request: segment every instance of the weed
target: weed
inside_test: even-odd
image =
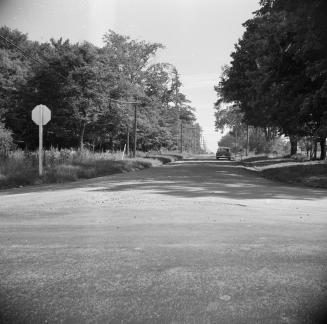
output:
[[[44,161],[44,176],[38,177],[38,152],[30,152],[19,150],[10,152],[7,156],[0,159],[0,188],[22,186],[34,184],[64,182],[90,178],[118,173],[144,169],[152,166],[156,166],[176,160],[177,156],[168,156],[164,155],[152,156],[148,156],[144,152],[141,157],[133,158],[126,158],[122,161],[122,152],[93,152],[88,150],[60,149],[51,147],[50,149],[45,151],[43,155]]]

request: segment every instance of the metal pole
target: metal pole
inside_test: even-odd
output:
[[[44,110],[40,109],[40,116],[39,133],[39,176],[42,176],[43,172],[43,158],[42,154],[43,144],[43,111]]]
[[[134,159],[136,156],[136,152],[137,136],[137,107],[135,103],[134,108],[134,142],[133,155]]]

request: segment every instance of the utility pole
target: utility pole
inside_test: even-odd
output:
[[[127,129],[126,144],[126,153],[129,158],[130,148],[130,140],[129,136],[130,138],[129,129],[129,125],[127,125]]]
[[[196,153],[198,148],[197,137],[197,135],[200,136],[200,132],[198,128],[196,127],[190,127],[185,129],[192,132],[188,135],[188,138],[191,150],[194,152],[192,153]]]
[[[134,140],[133,155],[134,159],[136,157],[136,153],[137,137],[137,105],[135,102],[134,107]]]
[[[180,143],[181,141],[180,148],[180,153],[183,153],[183,122],[181,118],[180,121],[181,119],[180,132]]]
[[[246,156],[248,156],[249,142],[249,127],[247,124],[247,135],[246,150]]]
[[[238,140],[237,127],[236,125],[235,128],[235,158],[236,160],[237,150],[237,146],[238,142],[237,144]]]
[[[194,136],[193,138],[194,142],[194,153],[196,154],[197,153],[197,149],[196,140],[197,130],[195,126],[194,129],[194,134],[193,132]]]

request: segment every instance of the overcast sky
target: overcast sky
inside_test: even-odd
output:
[[[215,152],[220,134],[214,132],[214,112],[213,105],[216,99],[216,94],[213,89],[218,80],[222,65],[230,63],[230,55],[237,40],[242,36],[243,30],[242,23],[252,17],[252,12],[258,9],[258,0],[0,0],[0,24],[8,26],[29,34],[31,40],[48,41],[51,37],[69,39],[73,41],[88,41],[101,47],[103,34],[109,29],[128,35],[136,39],[163,43],[167,47],[159,52],[158,61],[164,61],[174,64],[180,73],[183,84],[183,91],[196,109],[198,121],[203,129],[206,142],[211,150]]]

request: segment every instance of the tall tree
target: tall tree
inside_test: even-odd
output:
[[[145,149],[166,147],[171,148],[176,147],[178,141],[179,119],[183,119],[184,123],[191,124],[195,121],[194,111],[182,91],[177,69],[168,63],[152,63],[152,59],[159,49],[164,48],[161,44],[138,41],[111,31],[104,36],[105,46],[98,48],[89,43],[75,44],[67,40],[51,40],[47,43],[30,42],[25,34],[2,27],[0,33],[13,42],[0,42],[0,68],[0,117],[12,131],[17,141],[24,141],[26,147],[33,148],[37,147],[37,128],[30,119],[31,110],[38,104],[46,104],[52,110],[52,119],[45,129],[45,146],[54,145],[60,147],[83,146],[86,142],[95,148],[108,149],[123,148],[130,138],[130,131],[133,126],[133,105],[120,103],[120,101],[138,101],[137,116],[140,148]]]
[[[326,134],[324,136],[326,106],[324,96],[324,84],[326,80],[325,62],[326,58],[326,24],[320,12],[326,12],[326,5],[324,1],[316,0],[309,2],[300,0],[296,1],[267,1],[261,1],[262,8],[256,12],[255,17],[244,24],[246,30],[242,38],[236,46],[235,51],[232,55],[233,60],[230,67],[225,69],[220,82],[216,89],[220,97],[227,102],[236,102],[244,114],[244,119],[254,126],[278,128],[280,133],[290,136],[292,145],[291,154],[296,152],[296,136],[303,136],[311,134],[320,134],[321,142],[325,143]],[[322,149],[322,158],[326,155]]]

